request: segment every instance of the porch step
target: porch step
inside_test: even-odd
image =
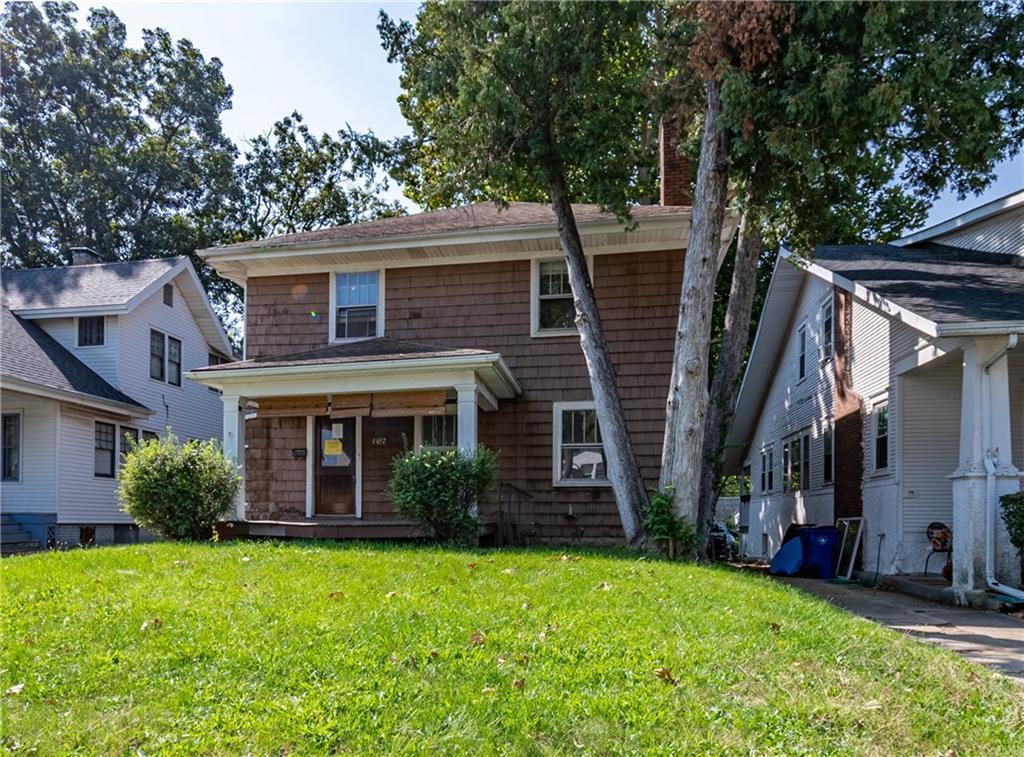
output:
[[[219,539],[250,538],[320,539],[345,540],[349,539],[404,540],[421,539],[427,536],[425,531],[411,522],[399,520],[385,520],[369,521],[326,517],[306,520],[279,521],[261,520],[239,521],[223,521],[216,524]]]

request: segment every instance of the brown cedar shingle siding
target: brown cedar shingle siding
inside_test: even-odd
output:
[[[305,517],[306,460],[292,457],[292,448],[306,448],[306,417],[272,417],[252,419],[246,422],[246,457],[245,461],[247,509],[249,519]]]
[[[557,401],[589,400],[592,394],[577,337],[530,337],[530,261],[524,260],[388,269],[385,276],[385,335],[396,340],[499,351],[524,390],[515,400],[503,400],[498,411],[479,413],[479,441],[499,452],[499,477],[529,492],[533,499],[525,503],[519,529],[529,538],[563,541],[580,538],[590,541],[614,540],[622,536],[611,488],[564,488],[552,486],[552,404]],[[653,487],[657,479],[682,267],[682,251],[597,255],[593,264],[594,285],[634,444],[645,477]],[[249,318],[247,356],[280,355],[327,344],[328,274],[251,279],[248,289]],[[390,473],[390,458],[401,449],[401,432],[413,437],[411,419],[400,429],[398,419],[381,434],[370,433],[387,419],[364,419],[363,468],[363,517],[389,515],[391,505],[382,494]],[[375,448],[369,443],[372,435],[388,436],[387,448]],[[316,322],[308,317],[310,308],[323,313]],[[497,492],[484,512],[496,508]],[[251,461],[254,442],[248,442]]]

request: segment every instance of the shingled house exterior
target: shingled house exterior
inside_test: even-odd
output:
[[[385,493],[393,458],[407,447],[458,447],[469,450],[482,443],[498,452],[499,485],[480,513],[486,523],[506,523],[520,542],[621,541],[621,526],[604,468],[604,458],[554,215],[548,205],[516,202],[505,208],[486,203],[210,249],[200,253],[222,275],[244,286],[246,306],[244,361],[196,370],[189,376],[223,392],[225,450],[245,468],[246,490],[237,507],[236,533],[276,535],[401,535],[408,525],[398,520]],[[644,476],[653,486],[657,480],[684,253],[690,219],[688,205],[635,207],[632,230],[592,205],[575,208],[630,430]]]

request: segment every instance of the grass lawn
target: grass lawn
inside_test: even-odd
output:
[[[1024,690],[943,650],[907,639],[769,580],[716,569],[644,560],[609,552],[563,553],[537,550],[481,552],[412,547],[231,542],[218,545],[155,544],[18,557],[2,561],[2,748],[38,748],[39,753],[322,753],[327,752],[560,753],[565,752],[736,753],[1019,754],[1024,733]]]

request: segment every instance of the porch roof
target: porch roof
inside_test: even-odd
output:
[[[233,384],[243,391],[241,384],[249,384],[249,391],[256,390],[259,383],[287,377],[293,379],[300,376],[338,379],[342,391],[360,391],[367,381],[379,383],[381,391],[386,390],[379,377],[386,375],[403,375],[409,379],[407,389],[416,386],[416,375],[429,376],[435,385],[442,376],[451,376],[453,382],[464,381],[468,376],[477,378],[498,398],[510,398],[519,394],[521,389],[499,352],[488,350],[406,342],[384,337],[332,344],[317,349],[277,356],[270,356],[198,368],[188,374],[188,378],[225,390]]]

